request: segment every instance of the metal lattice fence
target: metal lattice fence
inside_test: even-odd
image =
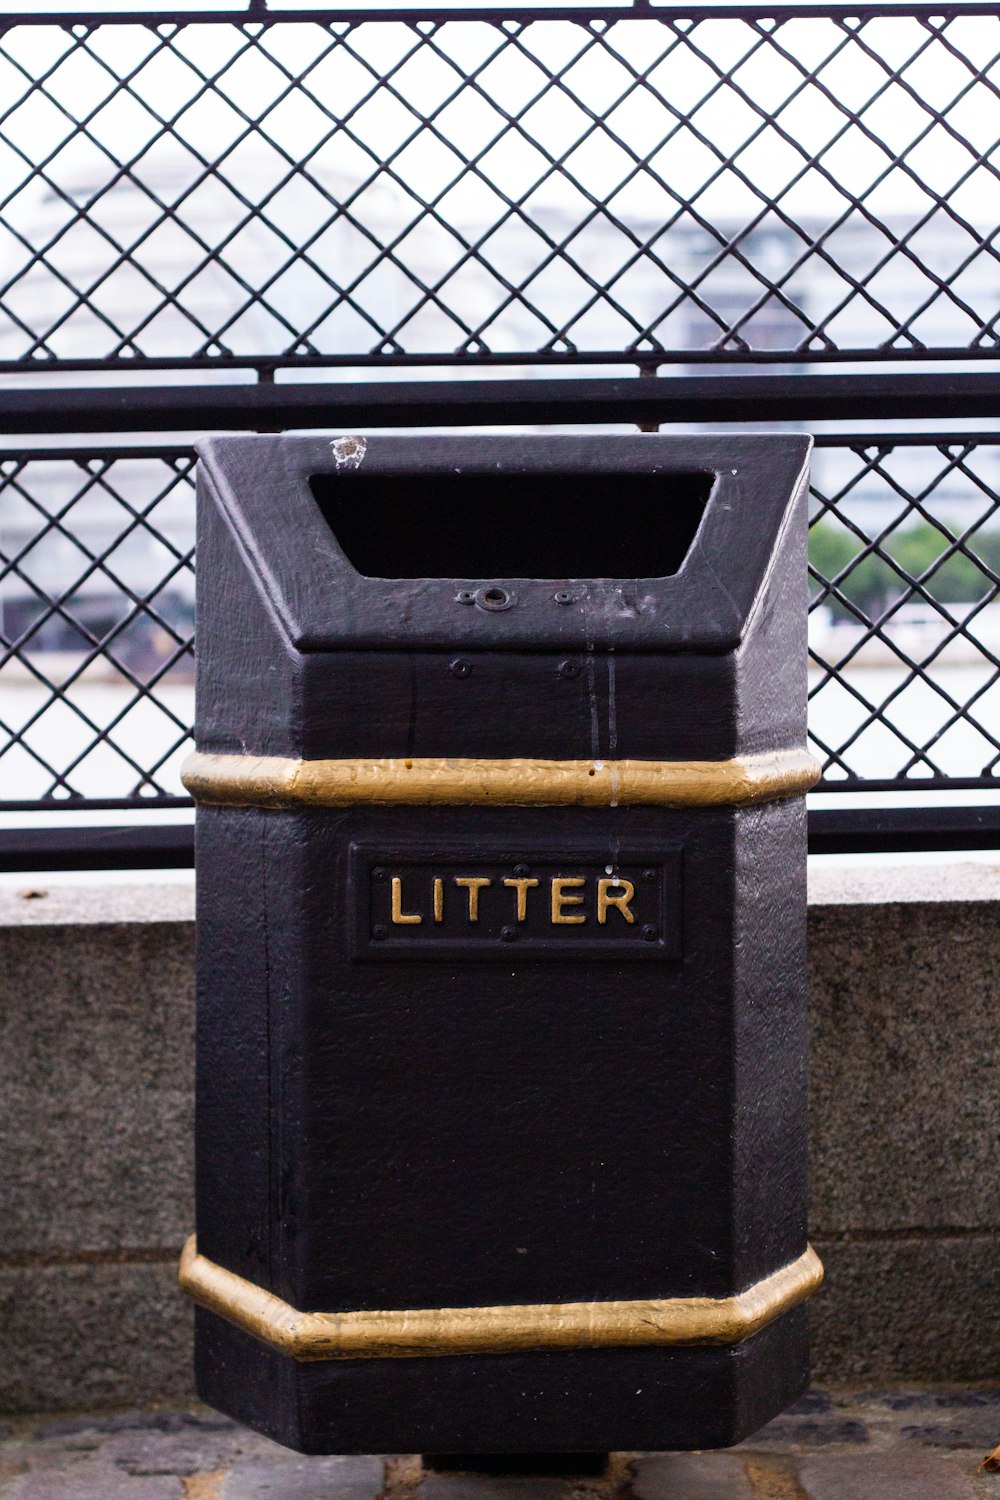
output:
[[[0,780],[6,800],[23,801],[75,798],[125,800],[182,795],[178,771],[193,721],[194,537],[193,452],[169,448],[160,450],[38,451],[0,456],[4,572],[0,590],[4,645],[0,668]]]
[[[993,783],[1000,763],[1000,448],[989,440],[901,438],[820,448],[816,456],[810,541],[811,627],[810,731],[814,749],[823,762],[825,787],[878,783],[917,786]]]
[[[396,359],[711,360],[755,354],[799,361],[925,353],[987,356],[998,348],[1000,177],[1000,17],[959,5],[938,13],[713,16],[644,10],[563,18],[508,12],[477,20],[401,13],[395,18],[200,23],[20,25],[0,38],[0,362],[183,360],[374,362]]]
[[[621,382],[613,421],[651,422],[638,392],[705,377],[697,422],[735,373],[741,424],[801,421],[802,393],[824,390],[822,365],[880,363],[879,413],[847,413],[852,427],[818,439],[811,530],[810,729],[827,790],[995,787],[1000,756],[1000,440],[958,428],[1000,406],[986,363],[1000,349],[1000,6],[982,3],[847,13],[836,6],[753,8],[274,13],[0,18],[0,375],[13,434],[0,459],[0,808],[166,807],[183,799],[178,775],[193,717],[193,452],[178,435],[199,424],[240,428],[327,425],[323,396],[358,377],[394,382],[407,366],[426,377],[426,420],[446,425],[462,379],[504,370],[524,391],[569,390],[562,377],[585,365],[673,378]],[[934,421],[905,432],[892,404],[936,368],[942,380],[906,410]],[[559,415],[516,417],[497,394],[483,403],[481,422],[558,421]],[[286,402],[271,422],[257,396]],[[817,419],[845,415],[815,398]]]

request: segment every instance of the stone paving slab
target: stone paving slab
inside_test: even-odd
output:
[[[0,1426],[0,1500],[1000,1500],[1000,1473],[980,1472],[982,1457],[1000,1442],[1000,1385],[986,1388],[904,1388],[814,1392],[746,1443],[721,1453],[611,1454],[606,1468],[590,1473],[584,1463],[523,1462],[488,1465],[488,1461],[428,1460],[413,1455],[308,1457],[292,1453],[204,1408],[174,1411],[139,1411],[42,1419],[18,1418]]]

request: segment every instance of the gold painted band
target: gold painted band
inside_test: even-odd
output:
[[[182,770],[183,783],[198,803],[221,806],[252,806],[275,809],[300,806],[337,807],[356,805],[576,806],[609,807],[642,805],[672,808],[719,805],[737,806],[801,794],[814,785],[820,774],[819,764],[802,748],[719,761],[569,760],[427,758],[352,760],[298,760],[291,758],[195,753],[188,758]]]
[[[196,1302],[280,1352],[302,1362],[336,1359],[427,1357],[479,1353],[505,1353],[603,1347],[733,1345],[741,1342],[808,1297],[823,1281],[823,1266],[810,1246],[801,1257],[738,1295],[720,1298],[690,1297],[645,1300],[330,1313],[306,1313],[197,1253],[194,1235],[184,1246],[180,1266],[180,1286]]]

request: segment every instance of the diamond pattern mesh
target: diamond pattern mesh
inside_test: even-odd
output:
[[[810,538],[811,612],[810,733],[824,766],[825,784],[891,781],[919,786],[930,781],[980,780],[989,785],[1000,762],[1000,446],[952,438],[933,444],[925,440],[834,446],[817,452]]]
[[[179,766],[188,745],[193,713],[194,538],[193,455],[190,451],[119,452],[0,455],[0,798],[6,800],[138,798],[180,794]]]
[[[1000,16],[979,14],[684,19],[671,12],[640,19],[465,19],[131,25],[11,26],[0,37],[0,362],[188,360],[375,362],[389,358],[698,360],[757,354],[799,362],[850,355],[989,354],[998,347]]]

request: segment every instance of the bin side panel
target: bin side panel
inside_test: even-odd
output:
[[[266,883],[274,825],[264,812],[201,808],[198,816],[196,1180],[199,1249],[209,1258],[261,1285],[269,1285],[271,1270],[272,1207],[270,1181],[272,1157],[270,1087],[269,959],[266,918]]]
[[[808,678],[807,615],[807,519],[805,479],[782,531],[771,570],[736,656],[737,753],[751,754],[801,746],[805,743]]]
[[[806,823],[804,798],[796,798],[745,810],[737,818],[734,938],[737,957],[734,994],[734,1157],[733,1161],[735,1256],[740,1288],[749,1286],[777,1267],[797,1259],[806,1249],[807,1168],[807,994],[805,885],[806,879]]]
[[[212,483],[202,466],[198,478],[196,642],[197,658],[196,737],[199,751],[283,755],[298,755],[302,742],[301,711],[302,656],[295,652],[258,586],[216,496]]]

